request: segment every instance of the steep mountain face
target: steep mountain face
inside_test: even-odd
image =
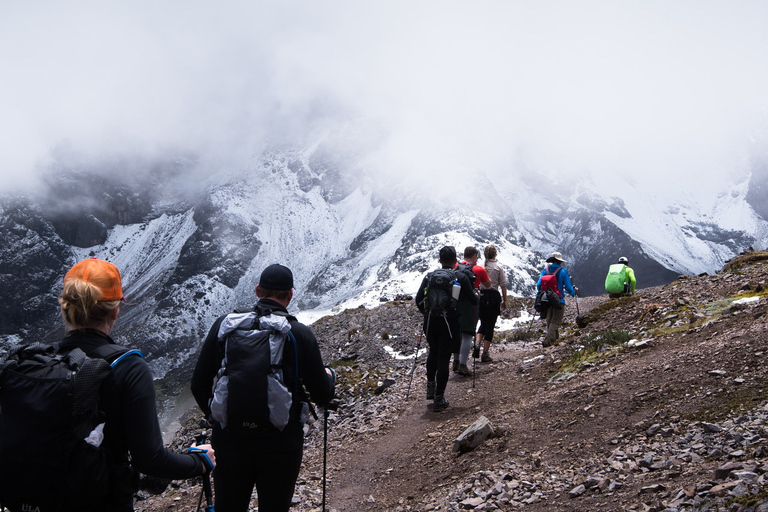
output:
[[[55,167],[46,190],[35,196],[4,197],[0,202],[0,284],[4,291],[4,312],[0,320],[0,338],[6,345],[31,338],[53,339],[61,333],[56,300],[65,269],[80,259],[95,256],[111,261],[121,268],[127,301],[113,335],[122,342],[142,348],[157,378],[188,362],[217,315],[251,304],[259,273],[269,263],[280,262],[292,268],[296,281],[295,306],[307,321],[333,311],[372,303],[415,292],[425,272],[436,267],[439,247],[448,244],[456,247],[497,245],[512,295],[531,296],[546,253],[562,251],[575,284],[583,295],[602,293],[605,270],[620,256],[628,256],[642,287],[668,283],[682,273],[713,272],[722,261],[752,245],[766,245],[766,219],[751,205],[761,197],[758,168],[750,181],[728,190],[706,210],[686,201],[660,207],[634,198],[604,197],[594,187],[578,186],[575,192],[558,194],[537,185],[536,180],[492,182],[478,172],[470,182],[453,184],[440,193],[377,173],[365,151],[339,153],[339,141],[326,139],[311,146],[272,149],[263,153],[242,173],[211,171],[189,156],[159,161],[114,161],[96,165],[68,161]]]

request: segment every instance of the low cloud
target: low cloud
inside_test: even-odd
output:
[[[532,170],[563,177],[586,171],[598,176],[621,173],[643,180],[682,180],[726,177],[743,165],[748,140],[766,124],[768,69],[763,65],[768,46],[763,27],[768,5],[762,1],[730,2],[517,2],[367,2],[295,0],[277,4],[265,2],[72,2],[66,3],[6,2],[0,8],[0,61],[5,76],[0,85],[0,171],[5,188],[33,184],[37,171],[49,164],[53,149],[63,145],[85,154],[195,152],[212,165],[244,167],[255,152],[271,142],[301,140],[346,120],[364,118],[386,132],[374,162],[385,170],[415,175],[478,170],[493,176]]]

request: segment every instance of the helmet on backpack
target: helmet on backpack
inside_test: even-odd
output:
[[[621,257],[618,259],[618,263],[621,263],[628,264],[628,259],[625,257]]]

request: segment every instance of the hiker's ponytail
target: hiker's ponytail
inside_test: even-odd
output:
[[[101,325],[112,311],[119,305],[120,300],[102,301],[104,294],[98,287],[79,279],[70,279],[65,284],[59,300],[62,315],[65,322],[72,328],[83,328]]]

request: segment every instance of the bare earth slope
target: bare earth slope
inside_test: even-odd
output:
[[[768,351],[768,252],[750,252],[735,259],[715,276],[684,277],[667,286],[639,290],[635,296],[611,301],[603,297],[582,298],[569,301],[560,345],[543,349],[538,341],[539,320],[502,334],[493,349],[496,363],[477,364],[475,378],[452,375],[446,394],[452,405],[445,412],[433,413],[424,397],[424,355],[420,359],[409,389],[411,360],[394,360],[381,347],[412,353],[418,342],[419,316],[411,300],[394,300],[372,310],[357,309],[324,319],[312,327],[323,344],[324,357],[340,370],[340,409],[328,415],[327,509],[341,511],[454,510],[602,511],[767,510],[768,427],[766,355]],[[295,510],[321,510],[323,427],[322,419],[309,426],[304,465],[296,493]],[[195,510],[199,489],[197,482],[176,482],[162,494],[137,502],[137,510]],[[471,452],[460,454],[452,450],[455,438],[482,415],[489,419],[495,435]],[[530,305],[530,301],[515,299],[511,311]],[[617,347],[599,345],[618,338]]]

